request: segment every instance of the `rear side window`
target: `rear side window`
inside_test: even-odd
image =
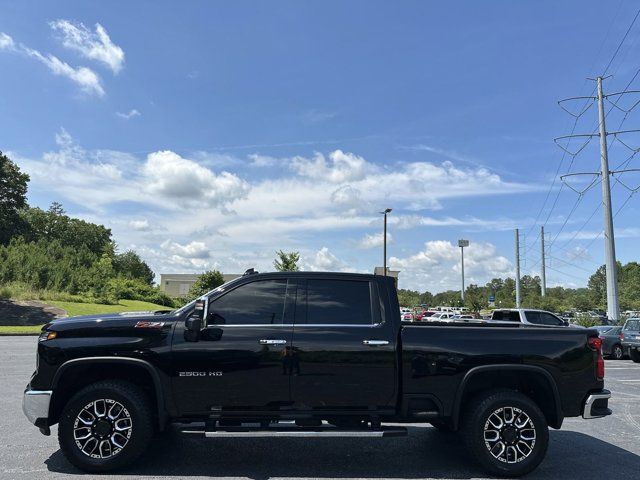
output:
[[[503,311],[497,310],[493,312],[492,320],[496,320],[503,321],[520,322],[519,312],[515,311]]]
[[[372,324],[372,309],[370,287],[370,283],[365,281],[357,281],[313,279],[309,279],[307,283],[307,311],[306,324],[363,325]]]

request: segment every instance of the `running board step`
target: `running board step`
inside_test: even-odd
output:
[[[378,429],[341,429],[334,427],[303,428],[299,427],[285,427],[275,426],[273,427],[250,429],[242,427],[233,427],[219,428],[215,430],[205,430],[185,428],[180,430],[183,434],[188,434],[203,435],[207,438],[217,438],[228,437],[232,438],[245,437],[317,437],[331,437],[335,438],[346,437],[352,438],[357,437],[367,437],[371,438],[407,436],[407,429],[403,427],[382,427]]]

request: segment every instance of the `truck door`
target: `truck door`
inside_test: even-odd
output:
[[[283,358],[287,349],[291,347],[293,307],[295,303],[295,288],[287,294],[287,278],[268,278],[246,282],[210,299],[207,325],[197,342],[186,341],[184,337],[184,320],[177,325],[173,345],[173,377],[174,397],[181,414],[198,414],[225,409],[256,411],[269,411],[278,410],[289,403],[289,378],[283,368]]]
[[[373,410],[392,407],[395,403],[396,381],[396,341],[391,320],[383,322],[381,298],[376,284],[367,280],[355,280],[340,278],[310,278],[300,279],[293,337],[291,391],[295,409],[306,410],[333,409]]]

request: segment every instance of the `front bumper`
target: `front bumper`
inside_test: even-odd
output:
[[[23,411],[28,420],[42,430],[43,428],[48,429],[47,421],[49,414],[49,409],[52,391],[33,390],[28,389],[24,392],[22,405]]]
[[[608,401],[611,397],[611,391],[604,389],[603,390],[589,394],[584,403],[582,418],[586,419],[601,418],[612,414],[612,410],[608,408]]]

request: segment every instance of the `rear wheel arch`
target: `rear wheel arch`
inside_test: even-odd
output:
[[[466,405],[480,392],[495,389],[507,389],[517,391],[527,396],[537,404],[544,414],[548,424],[554,428],[560,428],[564,418],[560,397],[555,380],[549,372],[540,367],[529,365],[506,365],[491,365],[475,367],[468,371],[461,382],[455,397],[452,414],[452,424],[454,429],[458,429],[461,415]]]
[[[91,384],[105,380],[121,380],[128,381],[142,388],[146,392],[152,403],[156,418],[157,427],[162,430],[166,423],[168,416],[164,392],[160,376],[155,368],[146,361],[139,359],[122,357],[118,358],[108,357],[89,357],[70,360],[62,364],[55,374],[52,383],[53,395],[51,401],[49,416],[49,424],[51,425],[57,422],[65,405],[77,392]]]

